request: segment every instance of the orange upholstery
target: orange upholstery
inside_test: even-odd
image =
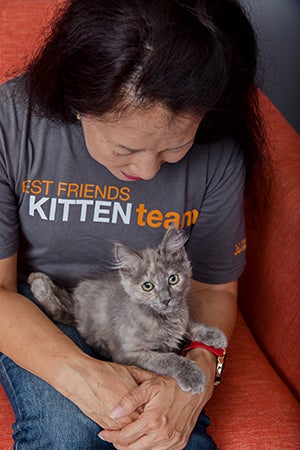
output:
[[[300,277],[300,136],[287,122],[266,97],[261,97],[261,103],[268,127],[268,135],[274,166],[273,182],[269,204],[262,218],[259,219],[258,226],[259,231],[248,227],[248,251],[247,255],[248,267],[242,278],[240,285],[240,306],[256,339],[280,375],[300,400],[300,355],[300,320],[299,285]]]
[[[14,420],[14,415],[7,398],[0,383],[0,450],[11,450],[13,445],[12,434],[12,430],[11,426]]]
[[[54,0],[8,0],[0,0],[0,83],[13,76],[14,71],[18,70],[24,66],[28,57],[30,58],[32,51],[36,50],[38,43],[41,39],[40,32],[46,25],[50,17],[54,7],[58,2]]]
[[[210,430],[220,450],[300,450],[300,407],[296,398],[300,396],[299,373],[300,354],[299,341],[299,308],[298,304],[300,269],[299,265],[300,241],[297,235],[299,228],[300,190],[300,136],[294,131],[268,99],[262,95],[261,104],[269,129],[269,138],[275,169],[269,204],[265,213],[259,220],[259,226],[255,229],[248,226],[248,265],[241,279],[239,300],[240,311],[226,366],[224,379],[207,406],[207,411],[213,421]],[[24,65],[24,59],[39,43],[38,32],[47,22],[55,5],[62,0],[0,0],[0,83]],[[0,450],[12,449],[12,435],[13,412],[0,385]]]
[[[256,343],[240,313],[239,315],[234,336],[230,344],[230,350],[226,363],[225,374],[221,385],[216,387],[214,395],[208,404],[206,410],[212,421],[209,431],[215,440],[219,450],[295,450],[300,449],[300,408],[298,402],[284,382],[279,376]]]

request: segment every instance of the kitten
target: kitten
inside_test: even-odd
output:
[[[50,317],[55,321],[74,326],[90,346],[102,357],[107,357],[118,363],[129,365],[133,365],[175,378],[182,389],[192,393],[202,392],[207,382],[202,371],[194,362],[179,355],[181,345],[185,339],[192,341],[200,341],[210,346],[221,348],[226,347],[226,338],[222,331],[204,324],[199,324],[190,319],[186,298],[190,286],[191,266],[184,247],[187,237],[174,228],[169,228],[157,249],[149,248],[136,252],[120,243],[115,243],[116,269],[101,273],[97,277],[81,281],[71,293],[57,287],[46,274],[32,273],[29,277],[32,291],[36,298],[46,309]]]

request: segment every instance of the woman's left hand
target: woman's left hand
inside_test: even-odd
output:
[[[174,379],[164,376],[155,376],[142,382],[139,386],[130,391],[119,403],[112,413],[113,418],[125,417],[142,406],[144,410],[135,421],[126,426],[121,430],[104,430],[98,435],[104,440],[110,442],[119,450],[180,450],[185,447],[202,409],[212,395],[213,387],[214,368],[215,362],[212,366],[208,356],[206,360],[206,375],[213,375],[206,377],[210,380],[205,391],[200,394],[192,394],[182,391]]]

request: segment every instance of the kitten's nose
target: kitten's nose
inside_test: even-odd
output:
[[[161,298],[161,303],[162,301],[163,305],[168,306],[169,303],[171,299],[170,296],[166,296]]]

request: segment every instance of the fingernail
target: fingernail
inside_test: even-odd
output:
[[[112,419],[115,419],[120,418],[126,415],[125,411],[118,405],[117,405],[109,414]]]
[[[100,439],[106,442],[106,440],[102,437],[100,433],[99,432],[98,436]]]

